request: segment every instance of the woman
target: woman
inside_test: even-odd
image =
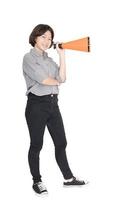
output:
[[[39,168],[39,155],[43,145],[43,138],[45,127],[46,125],[54,143],[55,147],[55,155],[57,163],[63,175],[64,179],[63,186],[78,185],[84,185],[86,181],[81,181],[74,177],[69,166],[66,155],[66,151],[65,151],[67,143],[65,134],[64,127],[61,115],[58,105],[58,86],[66,81],[65,50],[58,48],[58,44],[56,45],[56,49],[59,55],[59,67],[48,55],[45,51],[53,45],[54,31],[49,25],[40,24],[35,27],[30,35],[29,42],[33,47],[30,52],[25,54],[23,60],[23,72],[27,87],[27,91],[26,94],[28,98],[26,107],[25,114],[30,136],[30,146],[28,156],[29,165],[32,177],[33,177],[33,190],[38,194],[44,194],[48,192],[42,181]]]

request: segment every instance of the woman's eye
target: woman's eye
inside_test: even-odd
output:
[[[46,36],[42,35],[42,38],[46,39]],[[52,41],[52,39],[50,37],[48,40]]]

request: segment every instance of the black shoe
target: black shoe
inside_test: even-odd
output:
[[[81,180],[79,180],[75,177],[73,177],[71,181],[67,181],[62,184],[65,186],[79,186],[86,185],[88,182]]]
[[[38,183],[34,183],[32,187],[33,187],[33,191],[34,190],[36,194],[41,195],[47,194],[48,192],[46,188],[43,183],[44,182],[36,182]]]

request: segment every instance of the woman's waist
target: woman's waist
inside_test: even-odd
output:
[[[57,93],[53,93],[42,95],[40,95],[42,96],[38,95],[35,94],[31,92],[27,95],[30,96],[38,98],[39,97],[39,98],[52,97],[57,97],[59,95]]]
[[[51,93],[49,94],[39,96],[30,92],[28,95],[28,100],[42,101],[45,101],[50,102],[54,100],[58,100],[58,94]]]

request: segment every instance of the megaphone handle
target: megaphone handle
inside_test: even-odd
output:
[[[58,44],[58,47],[62,49],[62,44]],[[56,49],[56,43],[53,44],[54,49]]]

